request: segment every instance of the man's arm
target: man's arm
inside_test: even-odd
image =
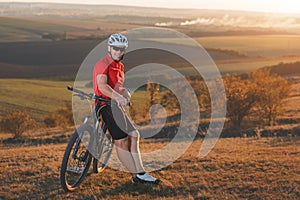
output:
[[[106,96],[109,97],[114,100],[121,105],[124,106],[128,104],[128,100],[122,96],[122,95],[117,92],[107,84],[107,76],[103,74],[98,74],[96,78],[98,87],[101,92]]]

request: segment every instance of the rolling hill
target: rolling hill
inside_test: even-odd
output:
[[[283,76],[290,75],[300,75],[300,62],[296,62],[292,63],[280,63],[277,65],[271,66],[266,68],[270,68],[271,70],[271,72],[276,73],[280,75],[285,75]]]
[[[75,27],[65,24],[60,24],[48,22],[45,20],[41,21],[37,21],[30,19],[26,19],[19,17],[20,18],[8,17],[0,17],[0,41],[3,42],[27,41],[50,41],[51,39],[48,35],[57,35],[62,34],[65,32],[83,32],[88,30],[84,28]],[[50,38],[45,38],[48,36]]]

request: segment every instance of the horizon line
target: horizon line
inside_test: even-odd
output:
[[[94,6],[117,6],[128,7],[147,8],[156,8],[160,9],[177,10],[202,10],[217,11],[221,11],[240,12],[257,13],[268,14],[272,14],[291,15],[300,15],[300,13],[289,13],[285,12],[267,11],[249,10],[231,9],[211,8],[179,8],[175,7],[169,8],[171,7],[157,6],[144,6],[134,5],[114,4],[110,4],[90,3],[86,3],[88,2],[81,3],[61,2],[30,2],[10,1],[0,1],[0,4],[6,3],[7,4],[48,4],[67,5],[75,5]]]

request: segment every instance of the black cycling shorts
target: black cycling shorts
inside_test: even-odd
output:
[[[132,122],[127,115],[119,106],[115,105],[106,105],[96,104],[98,105],[94,108],[96,109],[97,117],[100,117],[100,114],[102,119],[105,123],[113,139],[116,140],[122,139],[127,137],[129,133],[130,133],[136,130]],[[114,106],[113,108],[110,106]]]

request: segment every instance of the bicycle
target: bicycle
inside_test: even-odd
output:
[[[67,86],[67,89],[74,92],[74,96],[78,96],[82,100],[88,100],[92,114],[87,114],[83,122],[74,132],[66,148],[62,161],[60,172],[60,180],[62,188],[67,192],[75,190],[84,180],[86,176],[90,166],[93,158],[93,173],[98,173],[102,172],[105,168],[110,157],[114,146],[113,140],[109,133],[104,121],[97,117],[96,114],[95,109],[93,109],[93,100],[104,101],[110,105],[112,101],[105,99],[101,98],[101,96],[96,96],[92,94],[88,94],[82,91],[69,86]]]

